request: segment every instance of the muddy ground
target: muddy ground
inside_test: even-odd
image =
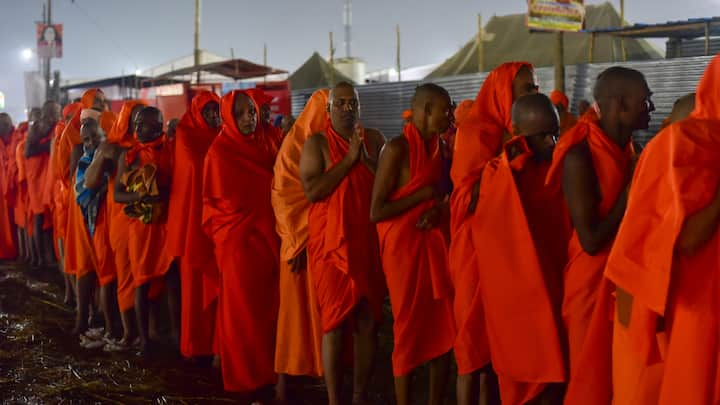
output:
[[[0,400],[4,404],[42,404],[51,403],[74,404],[175,404],[248,403],[249,399],[223,392],[220,374],[218,368],[201,368],[186,363],[168,348],[154,360],[144,360],[136,352],[108,353],[98,350],[88,350],[80,347],[77,338],[67,333],[73,328],[74,310],[62,303],[61,279],[57,269],[33,269],[3,263],[0,267]],[[391,320],[388,316],[380,331],[380,341],[377,365],[371,388],[371,400],[377,404],[394,404],[390,355],[392,348]],[[310,380],[293,381],[290,394],[296,405],[327,403],[322,381]],[[427,370],[421,370],[414,385],[417,403],[426,403]],[[454,379],[450,379],[447,405],[454,404]]]

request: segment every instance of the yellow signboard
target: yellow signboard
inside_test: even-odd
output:
[[[582,30],[584,26],[585,14],[584,0],[558,0],[554,1],[546,0],[528,0],[527,26],[532,30],[553,31],[569,31],[576,32]]]

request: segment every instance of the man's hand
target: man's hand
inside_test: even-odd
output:
[[[351,165],[357,162],[361,155],[363,148],[364,142],[362,134],[363,134],[362,128],[358,125],[356,125],[355,130],[349,141],[349,149],[347,154],[345,158],[348,162]]]
[[[297,274],[301,271],[307,268],[307,249],[303,249],[297,256],[287,262],[291,265],[291,273]]]
[[[423,230],[429,230],[435,228],[439,223],[442,217],[442,211],[441,206],[437,204],[425,211],[420,217],[416,225],[417,228]]]

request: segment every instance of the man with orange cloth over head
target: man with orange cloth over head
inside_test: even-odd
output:
[[[505,63],[492,71],[485,80],[476,98],[466,115],[459,123],[454,143],[453,163],[450,172],[454,188],[450,199],[451,219],[451,241],[449,253],[449,267],[455,288],[454,311],[457,330],[454,352],[458,367],[457,393],[459,405],[477,404],[479,391],[491,395],[490,383],[481,384],[480,373],[490,362],[490,357],[482,304],[479,293],[477,270],[481,264],[475,252],[476,248],[472,240],[474,229],[473,223],[481,213],[476,212],[481,178],[486,164],[500,153],[503,143],[509,139],[512,132],[511,123],[511,110],[513,101],[524,95],[538,92],[532,65],[522,62]]]
[[[212,361],[217,304],[218,272],[212,241],[202,230],[202,198],[204,159],[211,145],[221,129],[220,110],[220,98],[214,93],[207,91],[199,91],[195,95],[187,112],[182,116],[176,128],[175,155],[175,164],[169,204],[167,247],[168,252],[172,257],[180,258],[181,296],[181,318],[180,351],[186,358],[202,358]]]
[[[322,330],[319,311],[307,259],[308,225],[308,214],[311,204],[305,196],[301,181],[299,168],[303,145],[309,137],[324,130],[329,116],[327,112],[328,89],[321,89],[313,93],[297,120],[281,145],[275,164],[271,193],[271,199],[276,219],[276,230],[281,239],[280,252],[280,297],[275,358],[275,370],[278,374],[278,383],[276,387],[276,398],[282,402],[287,399],[287,375],[322,377],[322,358],[321,354]]]
[[[224,126],[207,153],[203,178],[203,228],[213,241],[220,274],[220,291],[216,326],[224,389],[256,395],[277,381],[274,368],[274,357],[278,304],[279,240],[275,230],[275,218],[270,200],[270,191],[275,160],[279,146],[279,139],[266,134],[259,123],[259,105],[244,91],[235,90],[225,95],[221,101],[219,109]]]
[[[455,336],[452,300],[453,291],[447,264],[447,227],[449,215],[445,198],[449,190],[443,192],[440,187],[443,171],[440,134],[450,127],[451,101],[446,90],[434,84],[424,84],[417,88],[412,100],[412,114],[409,122],[404,126],[403,135],[388,141],[381,153],[373,190],[370,217],[377,225],[382,265],[389,292],[394,322],[393,326],[394,344],[392,358],[397,404],[402,405],[413,403],[410,384],[411,374],[416,368],[426,362],[430,364],[429,404],[439,405],[444,403],[449,357]]]
[[[313,135],[305,142],[301,158],[300,173],[306,197],[312,202],[308,217],[309,228],[308,251],[309,265],[319,304],[323,334],[323,367],[330,405],[338,405],[342,383],[341,353],[344,335],[352,331],[354,348],[354,378],[353,403],[367,403],[367,386],[371,374],[376,342],[377,327],[382,316],[382,306],[385,290],[378,249],[377,233],[369,218],[371,194],[378,155],[384,143],[384,136],[376,130],[362,128],[359,123],[360,107],[358,95],[354,87],[345,81],[336,85],[330,93],[328,107],[330,117],[323,132]]]

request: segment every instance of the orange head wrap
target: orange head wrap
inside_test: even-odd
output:
[[[126,148],[131,147],[136,141],[133,135],[133,129],[131,125],[132,116],[131,115],[134,108],[139,105],[145,106],[146,104],[139,100],[124,101],[117,119],[108,134],[107,139],[108,142],[114,144],[118,144]]]
[[[550,99],[553,105],[563,105],[566,111],[567,110],[569,109],[569,102],[568,97],[562,92],[557,90],[553,90],[550,95]]]

